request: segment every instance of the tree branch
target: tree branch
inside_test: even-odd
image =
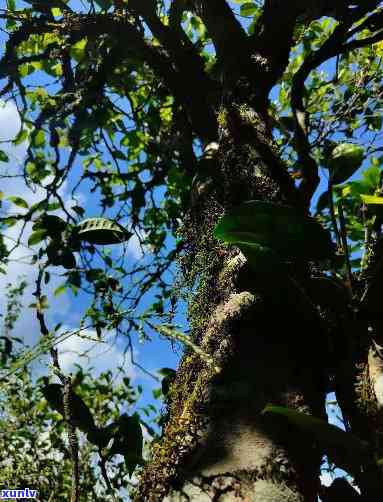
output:
[[[218,61],[220,62],[226,73],[237,69],[239,61],[249,57],[249,43],[248,36],[239,22],[235,17],[232,10],[225,0],[195,0],[194,4],[196,12],[201,18],[205,25],[214,45]]]

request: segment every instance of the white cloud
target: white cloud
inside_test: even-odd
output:
[[[28,284],[23,301],[23,309],[12,335],[23,339],[25,343],[31,346],[36,344],[40,337],[40,331],[36,316],[35,310],[27,306],[35,301],[33,294],[38,271],[37,266],[28,264],[32,255],[37,252],[38,247],[28,248],[27,241],[33,225],[30,221],[26,226],[20,245],[12,251],[6,275],[0,274],[0,310],[4,311],[5,305],[5,296],[8,284],[17,285],[21,277],[25,277]],[[110,344],[97,343],[74,336],[59,346],[63,368],[67,371],[73,371],[75,362],[86,367],[92,366],[96,374],[111,368],[115,369],[124,362],[122,353]],[[46,312],[48,327],[52,328],[56,323],[62,321],[67,326],[76,326],[79,320],[77,313],[71,313],[71,304],[75,300],[65,292],[56,298],[52,293],[66,279],[60,276],[65,270],[60,267],[50,270],[51,279],[49,283],[43,286],[43,294],[47,296],[50,307]],[[24,179],[20,178],[1,178],[1,189],[6,197],[10,195],[15,195],[24,199],[29,206],[45,198],[46,192],[42,186],[32,190],[26,185]],[[0,106],[0,141],[12,139],[19,131],[21,124],[17,109],[11,101],[4,106]],[[14,174],[22,170],[22,161],[26,156],[27,143],[17,147],[4,143],[0,147],[8,153],[11,161],[7,164],[2,163],[3,173]],[[77,201],[72,201],[70,189],[67,183],[62,184],[59,192],[67,208],[75,203],[85,207],[86,199],[86,194],[80,193]],[[18,240],[22,224],[18,223],[3,232],[8,249]],[[130,256],[138,259],[143,257],[138,238],[134,235],[127,244],[127,251]],[[10,205],[8,214],[15,212],[20,213],[20,208]],[[127,372],[134,377],[134,370],[130,364]],[[91,359],[79,356],[83,353],[87,353]],[[57,215],[63,216],[62,211],[55,211]]]
[[[134,234],[129,240],[126,248],[128,255],[135,259],[140,259],[144,256],[143,252],[141,248],[140,242],[137,236]]]
[[[21,122],[15,103],[12,101],[8,101],[5,103],[0,101],[0,141],[5,141],[12,140],[16,136],[19,131],[21,127]]]
[[[97,335],[95,331],[91,329],[85,329],[80,333],[88,338],[86,338],[75,335],[67,339],[58,345],[59,361],[62,368],[65,373],[74,372],[76,363],[84,368],[94,368],[94,377],[110,369],[114,370],[121,366],[125,368],[127,374],[130,378],[134,378],[137,374],[128,357],[125,358],[122,352],[118,350],[114,343],[113,338],[108,337],[106,340],[97,341]],[[68,328],[61,327],[62,332],[68,331]]]

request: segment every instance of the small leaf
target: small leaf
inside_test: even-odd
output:
[[[72,206],[71,210],[72,209],[75,212],[81,217],[84,215],[85,211],[85,209],[81,207],[76,205],[77,206]]]
[[[63,247],[62,243],[58,241],[52,241],[47,247],[46,251],[49,259],[50,264],[57,266],[62,266],[67,269],[71,269],[76,267],[76,262],[75,258],[73,254],[67,247]]]
[[[27,208],[29,207],[26,201],[20,197],[16,196],[11,196],[7,197],[7,200],[11,202],[17,206],[25,209],[29,209]]]
[[[78,238],[86,241],[92,244],[99,244],[104,245],[109,244],[120,243],[127,240],[131,237],[132,233],[129,232],[123,227],[115,221],[103,218],[90,218],[85,220],[84,220],[77,225],[76,229],[78,233]]]
[[[161,388],[163,396],[167,396],[169,392],[171,384],[173,383],[176,377],[176,371],[173,369],[167,368],[163,368],[158,372],[164,377],[161,383]]]
[[[28,131],[25,129],[21,129],[14,139],[13,139],[12,143],[17,146],[18,145],[24,142],[28,137]]]
[[[66,283],[62,284],[55,289],[53,294],[54,294],[55,298],[56,297],[60,295],[66,291]]]
[[[87,39],[83,38],[71,46],[70,51],[70,55],[75,61],[80,62],[85,56],[85,50],[87,43]]]
[[[43,130],[39,130],[36,134],[32,136],[33,140],[33,143],[35,147],[40,147],[44,146],[45,142],[45,135]]]
[[[360,196],[363,202],[368,205],[382,205],[383,203],[383,197],[376,196],[370,195],[361,194]]]
[[[32,246],[39,243],[47,237],[47,233],[46,230],[42,229],[38,230],[37,230],[31,234],[28,240],[28,246]]]
[[[7,154],[2,150],[0,150],[0,162],[9,162],[9,158]]]
[[[327,162],[327,166],[331,174],[333,183],[336,184],[342,183],[352,176],[362,164],[364,157],[364,148],[358,145],[347,143],[340,143],[333,149]]]
[[[43,214],[33,225],[32,230],[44,230],[50,237],[54,238],[60,235],[67,227],[67,223],[61,218],[55,215]]]
[[[252,2],[247,2],[240,6],[240,14],[243,16],[252,16],[256,14],[258,10],[258,8],[256,4]]]

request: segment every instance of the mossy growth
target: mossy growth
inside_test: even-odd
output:
[[[225,129],[227,126],[227,111],[225,108],[221,108],[219,112],[218,111],[217,120],[218,124],[221,129]]]

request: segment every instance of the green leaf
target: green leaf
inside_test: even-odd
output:
[[[28,209],[29,206],[28,205],[26,201],[20,197],[16,196],[11,196],[7,197],[7,200],[11,202],[17,206],[21,208]]]
[[[78,238],[93,244],[98,244],[105,245],[109,244],[120,243],[127,240],[131,237],[132,233],[129,232],[123,227],[115,221],[104,218],[91,218],[84,220],[77,225],[76,230],[78,233]]]
[[[253,254],[253,259],[267,258],[268,261],[278,258],[285,261],[302,259],[306,260],[330,258],[333,253],[333,246],[329,233],[313,218],[304,216],[292,207],[277,205],[269,202],[257,201],[249,201],[231,210],[219,221],[214,230],[214,237],[225,242],[234,244],[241,248],[245,249],[245,254]]]
[[[37,135],[32,136],[33,138],[33,143],[35,147],[40,147],[44,146],[45,142],[45,134],[43,130],[39,130],[36,134]]]
[[[32,229],[35,230],[45,230],[47,234],[53,238],[59,236],[67,227],[67,223],[61,218],[55,215],[44,214],[33,224]]]
[[[84,215],[85,211],[85,209],[81,207],[76,205],[77,206],[72,206],[71,209],[78,214],[81,218]]]
[[[91,431],[97,430],[91,411],[81,398],[72,390],[71,396],[72,408],[71,413],[74,424],[83,432],[88,433]],[[63,400],[63,386],[59,384],[46,384],[41,390],[45,398],[48,402],[51,408],[59,412],[65,418]]]
[[[53,294],[54,294],[55,297],[57,297],[64,293],[66,290],[66,283],[62,284],[55,289]]]
[[[171,384],[173,383],[176,377],[176,372],[174,369],[168,368],[163,368],[158,372],[164,377],[161,383],[161,388],[163,396],[167,396],[169,392]]]
[[[252,2],[247,2],[243,4],[242,4],[240,8],[240,14],[243,16],[252,16],[256,14],[258,10],[258,8],[256,4]]]
[[[112,456],[116,454],[120,454],[124,456],[127,469],[131,476],[136,466],[142,463],[142,459],[143,437],[139,419],[137,415],[129,416],[124,414],[119,417],[117,422],[110,427],[115,430],[113,443],[110,448],[107,456]]]
[[[297,428],[299,431],[308,435],[317,442],[324,452],[339,465],[344,467],[354,473],[360,464],[368,460],[369,454],[367,444],[354,435],[322,420],[298,411],[284,407],[269,404],[262,411],[262,415],[275,415],[280,416],[287,420],[289,424]]]
[[[363,202],[368,205],[379,205],[383,204],[383,197],[376,196],[370,195],[361,194],[360,196]]]
[[[24,142],[28,137],[28,131],[25,129],[21,129],[12,142],[16,146]]]
[[[340,143],[333,149],[327,162],[327,166],[332,176],[332,180],[334,184],[342,183],[352,176],[362,164],[364,157],[364,148],[358,145],[347,143]]]
[[[0,162],[9,162],[9,158],[7,154],[2,150],[0,150]]]
[[[48,234],[47,234],[46,230],[42,229],[38,230],[37,230],[31,234],[28,240],[28,246],[32,246],[39,243],[46,238]]]
[[[83,38],[71,46],[70,51],[70,55],[75,61],[80,62],[85,56],[85,50],[87,43],[87,39]]]

